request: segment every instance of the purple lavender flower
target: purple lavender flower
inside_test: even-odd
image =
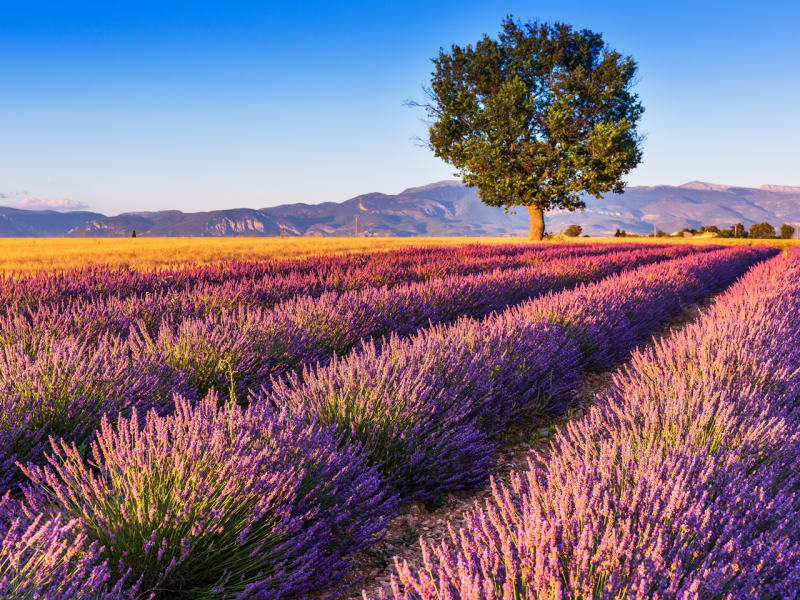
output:
[[[6,495],[0,502],[0,598],[46,598],[50,600],[132,600],[138,591],[136,586],[124,586],[125,578],[120,578],[117,585],[109,585],[111,574],[106,562],[100,557],[101,549],[97,542],[89,542],[76,520],[65,520],[59,516],[53,517],[44,512],[36,515],[27,514],[19,502]]]

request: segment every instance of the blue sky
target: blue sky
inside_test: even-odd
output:
[[[452,176],[453,170],[411,139],[426,134],[421,112],[402,106],[405,99],[420,97],[438,47],[473,42],[484,33],[496,34],[506,13],[521,19],[559,20],[600,31],[611,46],[636,58],[640,67],[638,90],[646,109],[640,130],[647,135],[643,164],[629,175],[630,185],[678,184],[694,179],[739,185],[800,185],[800,9],[797,2],[496,2],[492,1],[382,2],[53,2],[0,0],[0,195],[0,203],[84,205],[108,214],[134,210],[206,210],[239,206],[260,207],[289,202],[340,201],[367,191],[395,192]]]

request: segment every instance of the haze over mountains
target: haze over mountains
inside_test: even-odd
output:
[[[352,235],[356,215],[360,234],[368,236],[526,235],[529,217],[524,209],[512,214],[481,204],[475,191],[451,180],[406,190],[396,195],[369,193],[340,203],[288,204],[260,209],[239,208],[207,212],[187,213],[172,210],[128,213],[112,216],[86,211],[63,212],[0,207],[0,237],[42,237],[59,236],[82,237],[128,237],[133,231],[146,236],[277,236],[283,232],[290,236],[316,235],[333,236]],[[608,194],[602,200],[586,196],[586,209],[582,212],[554,211],[545,216],[547,231],[559,231],[576,222],[590,235],[609,235],[621,227],[629,232],[648,233],[655,227],[669,233],[687,227],[698,228],[702,225],[728,226],[740,222],[747,226],[765,220],[777,227],[784,223],[800,224],[800,187],[765,185],[758,188],[745,188],[694,181],[680,186],[633,186],[622,195]]]

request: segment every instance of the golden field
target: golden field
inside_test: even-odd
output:
[[[385,250],[413,246],[440,245],[458,245],[466,243],[502,243],[527,242],[521,238],[456,238],[452,237],[402,238],[315,238],[305,237],[289,238],[265,237],[193,238],[0,238],[0,273],[16,274],[67,269],[91,265],[129,266],[134,268],[151,269],[189,265],[213,264],[236,260],[258,260],[300,258],[314,255]]]
[[[255,260],[300,258],[314,255],[385,250],[412,246],[455,245],[470,243],[530,243],[526,238],[498,237],[431,237],[397,238],[138,238],[0,238],[0,274],[15,275],[45,271],[61,270],[92,265],[128,266],[143,269],[155,269],[188,265],[212,264],[235,260]],[[624,238],[587,238],[581,237],[547,241],[541,243],[580,242],[601,242],[716,243],[742,245],[771,245],[783,248],[789,245],[800,245],[798,240],[709,239],[628,237]]]

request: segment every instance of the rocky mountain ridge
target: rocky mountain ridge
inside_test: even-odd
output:
[[[325,202],[318,204],[286,204],[259,209],[243,208],[191,213],[174,210],[124,213],[113,217],[86,211],[63,212],[0,207],[0,237],[128,237],[133,230],[144,236],[344,236],[353,234],[356,215],[360,236],[482,236],[525,235],[529,220],[526,211],[518,210],[509,215],[499,208],[488,207],[481,203],[475,191],[456,181],[444,181],[406,190],[398,194],[369,193],[341,202]],[[622,194],[607,194],[602,200],[586,196],[586,210],[576,212],[556,211],[546,214],[547,231],[560,231],[573,223],[581,225],[586,233],[593,235],[610,235],[618,228],[645,234],[656,228],[668,232],[710,224],[728,226],[741,221],[745,226],[766,220],[774,225],[800,223],[800,187],[771,185],[749,188],[693,181],[679,186],[631,186]]]

